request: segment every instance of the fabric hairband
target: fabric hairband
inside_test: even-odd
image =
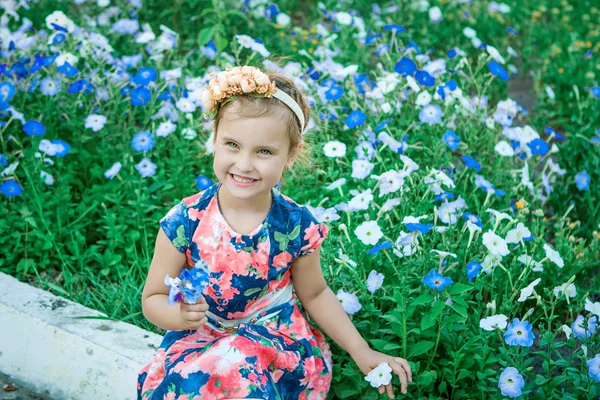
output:
[[[270,81],[269,77],[257,68],[248,66],[237,67],[229,68],[225,71],[210,74],[211,78],[208,85],[201,95],[201,100],[209,117],[214,120],[219,107],[241,95],[247,95],[255,97],[275,97],[288,106],[296,115],[300,123],[301,132],[304,132],[304,115],[301,108],[295,100],[282,90],[277,88],[275,82]]]

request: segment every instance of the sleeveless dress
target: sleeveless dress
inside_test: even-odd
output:
[[[220,211],[216,195],[220,181],[201,192],[183,199],[160,220],[160,225],[175,247],[187,256],[187,268],[204,268],[210,278],[203,294],[209,307],[208,322],[197,330],[168,331],[150,363],[138,375],[137,398],[142,400],[175,399],[183,400],[260,399],[288,400],[325,399],[332,380],[332,356],[324,335],[309,322],[293,288],[290,267],[295,259],[312,253],[327,236],[328,227],[317,220],[310,211],[273,188],[271,208],[264,222],[248,235],[239,234],[230,227]]]

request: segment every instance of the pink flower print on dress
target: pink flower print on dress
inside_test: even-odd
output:
[[[281,269],[286,268],[292,259],[292,257],[290,253],[286,251],[279,254],[273,258],[273,264],[277,269]]]
[[[310,226],[305,230],[304,239],[309,242],[301,248],[301,253],[310,253],[320,246],[323,241],[328,233],[328,229],[327,225],[323,224],[316,224],[313,222],[311,222]]]

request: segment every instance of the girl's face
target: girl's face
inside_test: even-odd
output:
[[[214,161],[213,166],[215,174],[222,184],[222,188],[235,198],[248,200],[269,192],[271,188],[275,186],[280,179],[285,165],[294,158],[289,157],[289,136],[280,118],[268,115],[257,118],[241,118],[229,119],[226,111],[224,117],[219,121],[217,136],[213,144],[214,148]],[[235,181],[237,177],[245,182]],[[249,179],[253,181],[247,183]]]

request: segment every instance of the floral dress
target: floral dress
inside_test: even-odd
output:
[[[153,359],[138,375],[137,399],[200,399],[204,400],[237,399],[325,399],[330,386],[332,375],[332,356],[324,335],[309,322],[293,288],[290,267],[295,259],[312,253],[327,236],[328,227],[317,220],[310,211],[273,188],[271,208],[264,222],[248,235],[238,234],[229,225],[220,211],[216,195],[220,182],[201,192],[186,198],[172,208],[160,221],[160,226],[176,248],[186,255],[188,267],[204,268],[209,276],[209,285],[202,291],[209,307],[208,322],[197,330],[168,331]]]

